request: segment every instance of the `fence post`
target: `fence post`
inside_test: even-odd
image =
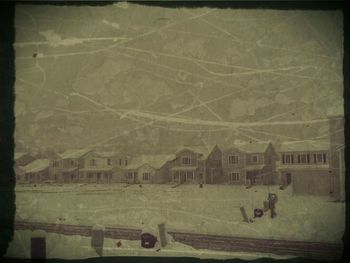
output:
[[[242,207],[244,206],[240,207],[240,210],[243,217],[244,222],[250,223],[249,222],[249,220],[244,207]]]
[[[92,229],[91,236],[91,247],[95,249],[96,253],[100,256],[104,255],[103,254],[104,235],[104,227],[96,226],[95,225]]]
[[[46,232],[41,230],[37,230],[33,232],[31,236],[31,260],[34,262],[41,261],[41,262],[46,260]]]
[[[159,235],[161,247],[165,247],[167,244],[167,240],[165,227],[165,223],[162,223],[158,225],[159,233]]]

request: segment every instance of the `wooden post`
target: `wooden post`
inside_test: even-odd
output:
[[[91,247],[95,249],[96,253],[100,256],[104,255],[103,254],[104,233],[104,227],[94,226],[96,227],[93,227],[91,235]]]
[[[249,222],[249,220],[244,207],[240,207],[240,210],[243,217],[244,222],[250,223]]]
[[[161,247],[165,247],[167,244],[167,240],[165,227],[165,223],[162,223],[158,225],[159,233],[159,235]]]
[[[32,261],[45,261],[46,257],[46,233],[45,231],[37,230],[32,233],[31,240],[31,257]]]
[[[269,210],[269,205],[270,207],[269,201],[263,201],[263,208],[264,206],[263,211],[265,212]]]

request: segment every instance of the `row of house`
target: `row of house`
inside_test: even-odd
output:
[[[286,186],[292,184],[294,193],[300,194],[343,195],[344,157],[344,142],[343,133],[335,132],[342,127],[343,118],[330,118],[330,141],[324,141],[317,140],[284,142],[275,147],[271,142],[253,142],[228,145],[200,146],[181,146],[170,154],[144,155],[133,157],[120,152],[105,152],[88,149],[70,150],[59,154],[54,154],[48,159],[33,160],[24,154],[15,155],[17,182],[34,182],[51,181],[63,183],[67,182],[102,183],[179,183],[226,184],[257,185],[257,184],[270,185],[277,184]],[[28,160],[27,165],[23,160]]]

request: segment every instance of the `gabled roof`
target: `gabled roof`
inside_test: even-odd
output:
[[[325,141],[315,140],[305,140],[303,141],[297,141],[283,142],[280,146],[278,150],[280,152],[298,152],[317,151],[328,151],[330,146],[329,142]]]
[[[159,154],[157,155],[143,155],[136,157],[131,160],[131,163],[124,169],[136,169],[146,164],[156,169],[162,168],[161,167],[168,161],[174,160],[176,157],[176,156],[172,154],[168,155],[164,154]]]
[[[91,151],[90,149],[80,149],[78,150],[68,150],[58,155],[63,159],[74,159],[79,158]]]
[[[95,150],[91,152],[94,154],[92,155],[98,156],[104,158],[111,158],[117,156],[123,155],[124,156],[128,156],[128,155],[120,151],[105,151]]]
[[[269,141],[263,141],[259,142],[243,143],[235,144],[234,147],[241,151],[248,153],[264,153],[267,149],[271,142]]]
[[[26,172],[24,173],[32,173],[39,172],[49,167],[49,160],[47,159],[39,159],[30,163],[25,166],[22,166],[21,169],[22,169]]]
[[[15,152],[14,160],[17,160],[21,158],[26,155],[29,155],[29,153],[25,152]]]
[[[184,145],[177,148],[176,153],[177,154],[185,150],[189,150],[193,152],[201,155],[201,159],[206,159],[212,151],[213,150],[215,146],[211,146],[197,145]]]

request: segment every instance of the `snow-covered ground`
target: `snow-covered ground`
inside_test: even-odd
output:
[[[16,193],[17,219],[34,221],[71,224],[115,226],[130,227],[142,229],[146,226],[156,225],[160,222],[165,222],[168,230],[249,237],[328,242],[336,243],[340,242],[345,228],[345,204],[332,202],[328,198],[307,196],[309,197],[292,196],[291,187],[281,191],[277,186],[258,186],[248,189],[243,186],[215,185],[204,185],[203,189],[195,185],[183,185],[173,189],[170,185],[143,185],[141,189],[137,184],[126,188],[123,184],[103,185],[44,185],[30,186],[20,185],[16,187]],[[240,206],[244,206],[249,217],[253,217],[253,208],[262,208],[269,192],[277,193],[278,199],[276,206],[277,217],[271,219],[268,212],[261,218],[256,218],[253,223],[244,223],[240,211]]]
[[[169,240],[168,246],[160,249],[159,245],[154,248],[146,249],[141,247],[140,241],[121,240],[117,240],[107,238],[104,239],[103,256],[157,256],[162,257],[167,256],[176,257],[187,257],[210,258],[222,259],[233,258],[238,258],[250,260],[262,257],[284,258],[288,258],[288,256],[279,256],[263,253],[228,252],[202,250],[198,250],[186,245]],[[73,236],[66,236],[52,233],[48,233],[46,239],[46,248],[47,258],[78,259],[96,257],[100,257],[91,246],[91,240],[89,237]],[[28,230],[15,231],[14,239],[9,245],[9,247],[5,256],[7,257],[26,258],[30,258],[30,239],[32,232]],[[121,247],[116,245],[120,241]]]

